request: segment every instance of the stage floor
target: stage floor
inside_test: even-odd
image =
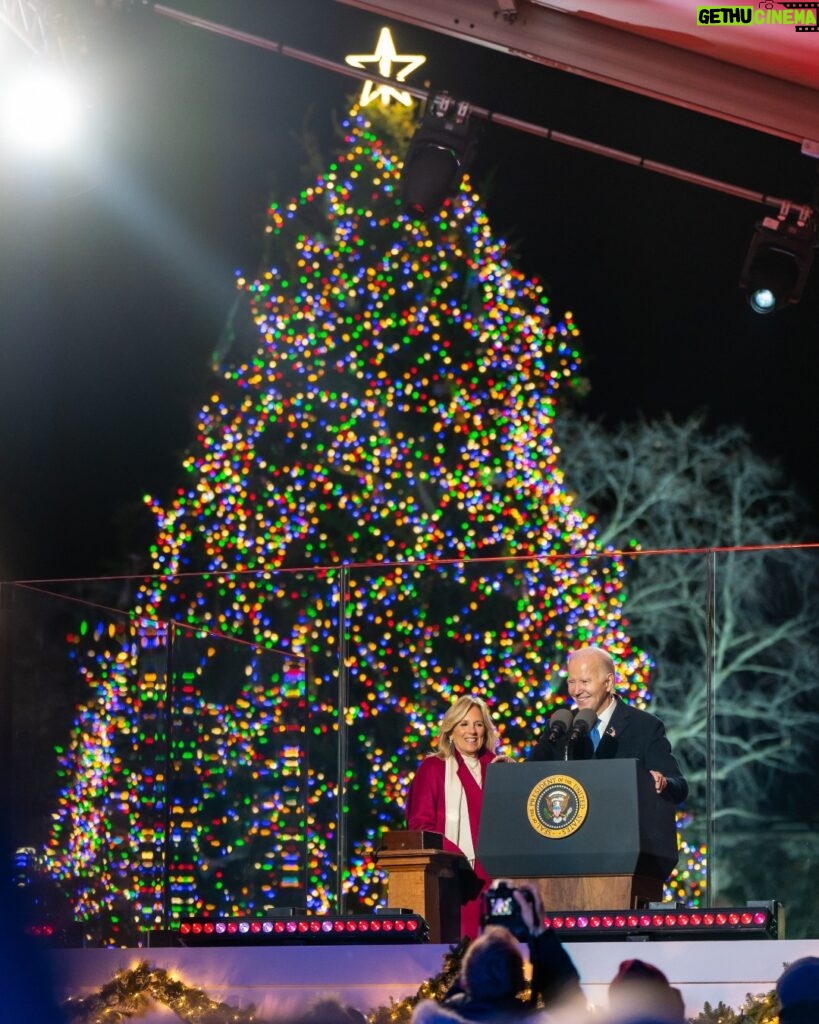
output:
[[[259,1018],[274,1019],[294,1013],[321,992],[336,994],[365,1012],[415,994],[421,982],[440,972],[448,946],[420,944],[402,945],[279,946],[60,950],[54,952],[54,970],[59,1001],[93,996],[120,971],[131,971],[142,961],[168,972],[185,985],[202,989],[210,998],[243,1010],[253,1005]],[[748,994],[768,993],[786,963],[806,955],[819,956],[819,939],[803,940],[738,940],[588,942],[565,944],[579,970],[588,1000],[603,1012],[607,1006],[607,987],[622,960],[638,957],[658,966],[682,992],[689,1017],[698,1014],[706,1001],[714,1005],[721,1001],[737,1010]],[[165,1006],[157,1005],[139,1019],[142,1024],[170,1024],[180,1019]]]

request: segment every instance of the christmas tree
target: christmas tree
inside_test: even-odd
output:
[[[328,911],[340,884],[349,909],[372,907],[381,897],[382,880],[371,861],[380,829],[402,826],[407,780],[432,744],[442,711],[464,691],[486,695],[499,722],[505,749],[522,757],[554,704],[567,651],[584,642],[604,645],[618,660],[624,697],[645,702],[650,659],[631,644],[623,614],[623,564],[596,544],[594,524],[566,492],[552,433],[556,400],[578,372],[577,329],[569,312],[555,319],[542,286],[516,269],[467,178],[434,218],[417,222],[401,211],[399,160],[360,109],[352,109],[337,160],[292,201],[269,209],[271,264],[257,278],[237,278],[259,332],[251,357],[223,368],[184,463],[184,480],[170,503],[148,499],[158,522],[152,568],[124,623],[85,625],[74,648],[89,690],[61,764],[65,784],[47,856],[50,872],[73,892],[80,919],[108,921],[104,938],[119,941],[129,930],[199,915],[258,915],[283,903]]]

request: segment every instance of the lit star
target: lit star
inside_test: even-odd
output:
[[[379,75],[384,78],[394,77],[397,81],[402,82],[427,59],[424,55],[397,54],[389,28],[383,27],[381,31],[374,53],[346,55],[345,60],[349,65],[364,70],[366,65],[376,64]],[[364,83],[360,101],[362,107],[379,98],[387,106],[392,98],[406,106],[411,105],[410,93],[385,84],[376,84],[369,80]],[[395,64],[403,65],[393,76],[393,68]]]

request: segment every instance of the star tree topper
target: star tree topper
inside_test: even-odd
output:
[[[394,77],[398,82],[402,82],[427,59],[424,55],[412,54],[398,54],[389,28],[385,27],[381,30],[375,51],[370,54],[354,54],[344,57],[347,64],[365,71],[367,65],[377,64],[378,74],[384,78]],[[411,97],[408,92],[386,84],[377,84],[369,80],[364,83],[359,103],[363,108],[373,101],[380,98],[385,105],[389,104],[391,97],[407,107],[411,105]],[[393,74],[393,65],[402,65],[398,71]]]

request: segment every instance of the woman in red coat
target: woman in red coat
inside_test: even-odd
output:
[[[475,856],[487,764],[497,759],[494,752],[498,742],[498,732],[490,716],[486,703],[479,697],[464,695],[453,704],[442,719],[437,740],[437,752],[430,755],[422,762],[409,788],[407,808],[408,829],[443,833],[445,849],[462,853],[471,869],[461,872],[461,934],[474,938],[480,931],[481,894],[491,881]]]

